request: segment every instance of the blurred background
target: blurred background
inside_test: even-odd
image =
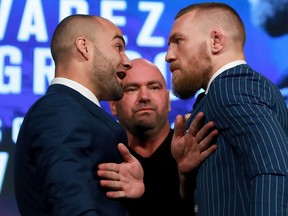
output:
[[[164,61],[167,48],[167,39],[176,13],[182,8],[192,3],[204,2],[205,1],[182,0],[164,0],[160,1],[146,0],[52,0],[0,0],[0,216],[19,216],[14,196],[13,183],[13,154],[18,133],[23,117],[32,103],[44,94],[54,74],[54,65],[51,58],[49,45],[55,27],[64,17],[75,13],[99,15],[109,19],[123,30],[127,46],[127,53],[130,58],[144,57],[155,63],[161,70],[166,80],[169,90],[171,87],[169,65]],[[247,32],[247,39],[245,49],[247,62],[256,70],[272,80],[280,89],[288,105],[288,0],[229,0],[216,2],[225,2],[235,8],[243,19]],[[172,110],[168,116],[172,127],[176,114],[184,114],[190,111],[195,99],[194,97],[186,101],[178,100],[171,92],[171,106]],[[101,102],[101,106],[110,113],[107,102]]]

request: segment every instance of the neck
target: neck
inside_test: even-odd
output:
[[[129,132],[130,131],[127,132],[128,138],[128,143],[129,147],[133,149],[136,152],[143,157],[148,157],[152,155],[160,145],[161,145],[168,135],[170,131],[170,127],[168,121],[166,125],[160,129],[154,129],[138,132],[137,134]]]

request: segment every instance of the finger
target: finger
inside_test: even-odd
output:
[[[102,178],[106,178],[104,179],[119,181],[120,179],[120,177],[118,173],[110,171],[102,170],[97,170],[97,175]]]
[[[106,196],[109,198],[125,198],[126,196],[125,192],[123,191],[110,191],[106,193]]]
[[[198,142],[200,147],[200,151],[204,151],[205,150],[212,145],[215,145],[216,143],[216,139],[218,135],[218,130],[215,129],[209,133],[201,142]]]
[[[105,180],[100,180],[100,185],[103,187],[110,188],[108,189],[115,190],[120,190],[121,188],[121,182],[119,181],[109,180],[103,179]]]
[[[209,132],[209,135],[208,133],[202,136],[205,136],[201,138],[202,140],[198,142],[201,143],[199,142],[204,143],[205,143],[209,144],[210,142],[210,146],[212,144],[216,144],[212,142],[215,142],[217,137],[219,133],[217,129],[214,128],[213,131]],[[198,139],[197,137],[196,139]]]
[[[193,120],[189,127],[188,132],[190,134],[194,136],[196,136],[196,135],[201,127],[202,127],[204,119],[204,114],[203,112],[199,112]]]
[[[184,115],[185,122],[188,120],[191,114],[192,113],[188,113]]]
[[[206,138],[209,133],[211,133],[212,130],[215,130],[215,126],[214,122],[210,121],[204,125],[198,132],[195,137],[197,138],[195,139],[199,142],[200,142],[205,138]]]
[[[202,152],[201,153],[201,159],[200,159],[202,163],[205,159],[206,159],[213,153],[216,151],[217,147],[217,146],[218,145],[214,144],[207,149]]]
[[[174,137],[178,139],[178,137],[179,137],[183,136],[184,132],[184,120],[183,116],[179,115],[177,115],[175,120],[174,129]]]
[[[119,164],[115,163],[102,163],[98,165],[98,169],[103,170],[118,172],[119,172],[120,166]]]

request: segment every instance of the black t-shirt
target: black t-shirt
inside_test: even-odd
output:
[[[145,191],[142,197],[138,199],[129,200],[128,205],[130,216],[160,216],[171,215],[180,216],[193,215],[193,202],[188,204],[181,200],[179,190],[179,179],[178,174],[177,165],[171,154],[171,142],[173,134],[173,130],[171,129],[169,134],[164,141],[153,154],[149,157],[144,158],[136,153],[131,148],[130,150],[133,155],[139,160],[142,165],[144,172],[144,177]]]

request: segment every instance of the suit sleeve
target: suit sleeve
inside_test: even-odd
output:
[[[281,108],[271,87],[267,86],[260,91],[251,91],[255,87],[263,86],[256,82],[249,86],[241,87],[237,90],[229,89],[225,94],[217,92],[218,97],[217,102],[212,102],[213,118],[217,124],[216,126],[221,129],[221,133],[228,142],[241,162],[248,180],[251,188],[249,196],[250,203],[250,215],[288,215],[288,157],[288,145],[287,132],[284,126],[283,120],[280,116],[287,116],[287,108]],[[236,83],[233,83],[235,88]],[[254,93],[258,92],[258,95]]]
[[[42,109],[42,113],[36,115],[31,118],[32,131],[34,136],[33,141],[33,156],[41,182],[43,182],[42,186],[47,204],[51,206],[53,215],[85,215],[89,216],[96,215],[97,209],[95,198],[98,187],[97,183],[93,178],[93,171],[91,168],[91,162],[89,156],[89,150],[92,140],[92,132],[90,129],[89,121],[86,116],[77,104],[63,100],[51,103],[54,105],[45,104]]]

